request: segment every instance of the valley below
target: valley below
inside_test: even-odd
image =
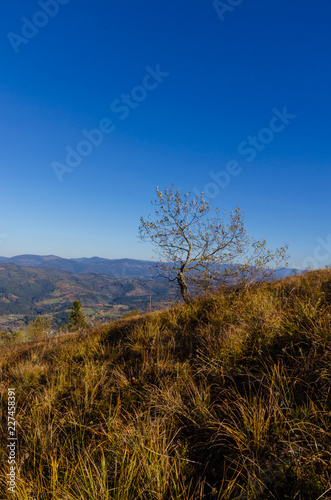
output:
[[[103,322],[119,319],[123,314],[138,309],[141,313],[166,307],[174,302],[176,295],[175,290],[171,290],[168,283],[155,277],[152,280],[152,274],[147,265],[143,277],[122,277],[96,273],[78,274],[54,268],[24,266],[13,263],[1,263],[0,268],[0,330],[9,332],[23,329],[29,321],[40,315],[50,318],[54,329],[59,328],[67,322],[71,305],[75,299],[81,302],[83,311],[89,324],[95,324],[99,321]]]

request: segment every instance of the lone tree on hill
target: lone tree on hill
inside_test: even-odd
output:
[[[85,329],[87,326],[83,312],[81,310],[81,305],[80,301],[76,300],[72,304],[71,308],[71,312],[69,315],[69,320],[67,324],[70,330],[74,331],[77,330]]]
[[[287,267],[287,245],[272,251],[267,248],[265,240],[256,241],[248,237],[242,211],[237,207],[230,215],[228,222],[225,221],[225,211],[222,215],[217,207],[214,211],[215,215],[211,217],[211,206],[204,198],[202,193],[193,197],[190,193],[181,195],[179,188],[176,192],[173,186],[169,189],[165,189],[164,193],[156,188],[157,198],[152,204],[156,206],[154,219],[150,214],[147,220],[141,217],[140,221],[139,232],[141,239],[152,243],[156,248],[156,252],[162,260],[156,265],[159,275],[173,282],[177,282],[183,299],[186,303],[190,302],[192,296],[189,290],[189,284],[194,293],[216,289],[223,285],[244,286],[257,281],[262,281],[273,275],[275,268],[282,264]]]

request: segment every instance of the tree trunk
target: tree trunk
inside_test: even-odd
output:
[[[185,282],[185,277],[183,272],[180,272],[177,277],[177,280],[180,287],[182,297],[185,303],[188,304],[191,300],[186,281]]]

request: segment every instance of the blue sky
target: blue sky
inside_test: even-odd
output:
[[[330,2],[237,0],[213,1],[201,0],[121,2],[63,0],[39,1],[15,0],[7,4],[1,15],[0,158],[1,173],[0,198],[0,255],[11,256],[24,253],[53,254],[65,257],[98,256],[110,258],[152,258],[151,247],[138,241],[139,217],[149,215],[157,184],[162,190],[173,183],[184,192],[204,191],[213,196],[212,206],[229,211],[238,206],[244,210],[249,234],[255,238],[264,238],[274,247],[289,243],[290,265],[320,267],[331,263],[330,192],[330,131],[331,99],[330,30],[331,6]],[[79,148],[81,161],[66,156]],[[92,136],[93,145],[86,134],[99,128]]]

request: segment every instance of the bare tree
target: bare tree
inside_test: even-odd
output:
[[[234,283],[238,286],[266,279],[272,275],[275,266],[287,261],[287,246],[272,251],[267,248],[265,240],[255,241],[248,237],[242,212],[238,207],[231,213],[227,223],[225,219],[225,211],[222,215],[216,207],[214,216],[210,215],[211,209],[210,204],[204,199],[203,194],[193,197],[190,193],[181,195],[179,188],[176,192],[173,186],[169,189],[165,189],[164,193],[156,188],[157,198],[152,204],[156,206],[154,218],[150,214],[147,220],[141,216],[139,230],[141,240],[151,242],[156,248],[156,252],[161,260],[157,265],[158,274],[178,284],[183,300],[187,303],[193,298],[188,286],[196,293],[215,289],[224,283],[229,284]]]

